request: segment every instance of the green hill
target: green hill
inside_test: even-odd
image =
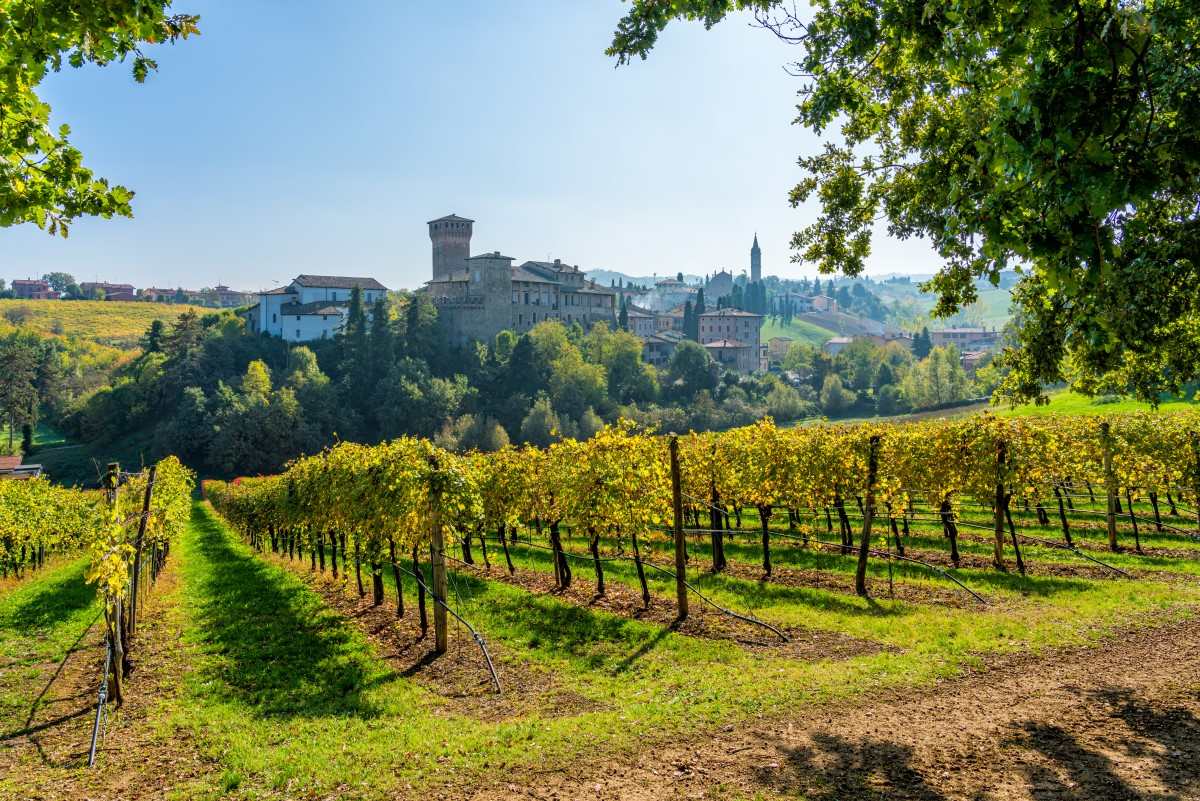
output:
[[[760,332],[761,341],[765,343],[772,338],[781,336],[790,338],[820,347],[823,343],[838,334],[830,330],[806,321],[799,317],[793,317],[790,323],[783,325],[778,323],[772,318],[767,318]]]

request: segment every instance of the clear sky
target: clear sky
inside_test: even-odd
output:
[[[765,273],[796,277],[814,271],[790,262],[788,239],[814,212],[790,207],[785,196],[800,174],[795,157],[820,145],[815,136],[791,124],[799,81],[781,69],[795,51],[741,18],[707,31],[697,24],[669,28],[648,61],[617,69],[603,52],[626,5],[616,0],[440,0],[436,3],[380,0],[175,0],[174,10],[201,14],[202,37],[152,51],[161,69],[139,87],[125,65],[64,71],[43,84],[44,96],[97,173],[135,190],[134,220],[79,220],[65,243],[28,226],[0,230],[0,277],[12,279],[63,269],[80,279],[195,288],[222,283],[248,291],[285,283],[298,273],[371,275],[393,288],[417,286],[430,276],[430,244],[424,222],[450,212],[476,219],[473,253],[497,249],[519,260],[557,258],[582,267],[642,275],[748,269],[750,239],[758,231]],[[923,242],[890,242],[880,235],[870,272],[932,272],[937,259]]]

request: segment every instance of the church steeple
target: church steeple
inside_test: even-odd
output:
[[[761,281],[761,252],[757,238],[757,234],[755,231],[752,247],[750,253],[750,274],[752,283]]]

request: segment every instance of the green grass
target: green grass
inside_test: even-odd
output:
[[[1122,399],[1116,402],[1106,403],[1097,403],[1096,399],[1066,390],[1057,390],[1048,393],[1049,403],[1042,405],[1029,404],[1012,408],[1001,406],[994,410],[997,414],[1007,416],[1093,415],[1127,413],[1138,411],[1155,411],[1150,404],[1130,399]],[[1168,412],[1198,407],[1194,401],[1174,399],[1162,401],[1159,405],[1157,411]]]
[[[32,574],[22,583],[0,595],[0,736],[0,742],[23,730],[36,711],[40,694],[49,678],[99,615],[100,609],[95,588],[85,580],[86,558],[76,559],[47,568],[45,572]]]
[[[796,315],[791,322],[785,325],[776,322],[774,318],[766,318],[760,332],[760,339],[764,344],[772,338],[782,336],[819,347],[831,338],[837,336],[835,332],[805,320]]]
[[[384,798],[429,796],[443,782],[462,787],[499,780],[536,781],[536,772],[645,749],[804,706],[900,687],[926,686],[996,653],[1094,641],[1123,626],[1182,617],[1200,601],[1200,583],[1019,575],[980,569],[958,570],[961,579],[988,597],[989,606],[891,600],[886,596],[887,566],[880,558],[871,560],[872,600],[850,593],[854,559],[805,547],[777,531],[772,549],[775,565],[821,571],[835,586],[788,586],[705,572],[709,556],[706,538],[690,540],[690,580],[715,601],[783,626],[848,635],[888,647],[843,660],[789,658],[782,651],[745,649],[734,642],[702,638],[525,590],[478,571],[456,566],[449,575],[454,604],[491,644],[507,694],[495,703],[439,688],[423,673],[413,677],[405,666],[417,662],[431,643],[376,645],[356,623],[333,612],[300,576],[308,570],[307,558],[288,564],[250,550],[204,503],[195,504],[190,524],[172,553],[178,588],[164,602],[170,630],[182,631],[178,692],[144,714],[148,741],[198,748],[207,772],[171,789],[174,798]],[[80,586],[80,561],[0,598],[0,658],[10,659],[34,632],[48,633],[33,661],[52,659],[63,651],[95,605]],[[761,556],[753,511],[727,545],[729,559],[753,566]],[[950,593],[954,585],[920,567],[896,566],[894,581]],[[549,554],[527,545],[513,545],[512,556],[521,567],[549,572]],[[1145,546],[1191,549],[1200,557],[1200,543],[1164,532],[1143,537]],[[606,580],[637,588],[632,562],[606,562]],[[910,548],[945,549],[936,530],[914,525]],[[670,604],[674,582],[656,571],[647,573],[657,603]],[[1026,546],[1028,559],[1079,563],[1077,556],[1041,546]],[[1157,569],[1200,576],[1197,559],[1163,559]],[[670,564],[666,540],[644,543],[657,564]],[[576,582],[586,587],[594,577],[588,560],[573,561]],[[475,657],[469,635],[451,621],[451,638]],[[988,543],[963,539],[963,553],[990,554]],[[1114,564],[1146,566],[1138,556],[1102,555]],[[408,615],[414,615],[413,581],[405,578]],[[1098,531],[1078,527],[1079,539],[1099,542]],[[385,570],[388,607],[396,602],[389,570]],[[966,521],[986,520],[984,510],[966,510]],[[569,537],[567,547],[582,555],[583,540]],[[471,686],[468,678],[454,674],[449,686]],[[23,695],[9,713],[14,720],[27,700]],[[504,715],[487,714],[488,702],[500,704]],[[500,548],[491,548],[493,565],[503,564]],[[477,681],[487,676],[479,658]],[[15,773],[12,787],[26,787]]]

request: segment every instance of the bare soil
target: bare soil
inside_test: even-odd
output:
[[[993,659],[985,667],[921,691],[898,691],[848,703],[789,710],[742,727],[727,726],[683,742],[597,765],[563,765],[561,770],[505,780],[453,797],[489,801],[514,798],[655,800],[748,798],[854,799],[919,799],[923,801],[1113,801],[1131,799],[1187,800],[1200,798],[1200,620],[1126,633],[1099,645]]]

